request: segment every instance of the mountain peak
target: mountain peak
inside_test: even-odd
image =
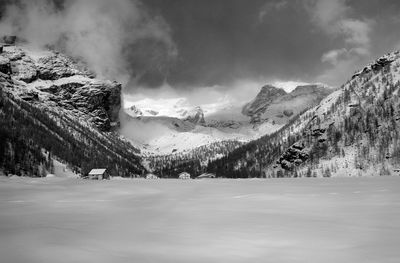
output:
[[[269,122],[284,124],[292,115],[301,111],[314,105],[331,92],[332,91],[322,84],[313,84],[297,86],[291,93],[288,93],[284,90],[268,84],[262,87],[255,99],[248,103],[243,108],[242,113],[250,117],[252,123],[258,123],[262,121],[271,121]]]

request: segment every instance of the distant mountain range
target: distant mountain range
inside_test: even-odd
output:
[[[235,105],[222,98],[216,103],[193,106],[184,98],[153,99],[149,98],[133,101],[125,100],[125,113],[130,116],[125,121],[145,125],[149,129],[153,126],[161,125],[165,128],[163,133],[138,141],[135,133],[131,135],[123,130],[122,134],[133,141],[139,148],[142,143],[144,151],[150,154],[166,154],[174,152],[188,152],[196,147],[228,140],[235,140],[239,142],[247,142],[273,132],[285,125],[291,118],[300,112],[315,105],[323,98],[333,90],[326,86],[320,84],[299,86],[290,93],[286,93],[283,89],[268,85],[264,86],[256,97],[250,102],[244,105]]]

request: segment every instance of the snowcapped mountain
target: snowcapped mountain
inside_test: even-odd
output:
[[[141,173],[145,170],[141,164],[140,151],[125,140],[119,137],[115,131],[119,125],[119,113],[121,102],[121,85],[117,82],[95,78],[94,74],[78,62],[57,52],[49,51],[36,51],[25,47],[5,46],[0,56],[0,108],[1,122],[0,129],[2,146],[0,151],[1,159],[0,163],[8,173],[32,175],[36,176],[51,172],[51,166],[52,160],[58,160],[68,164],[75,172],[86,173],[93,167],[107,167],[112,174],[128,176],[132,173]]]
[[[148,98],[136,101],[125,100],[125,112],[133,117],[165,117],[176,118],[189,121],[196,124],[199,123],[204,123],[204,112],[200,106],[191,106],[188,101],[184,98],[157,99],[156,99]]]
[[[400,161],[399,131],[400,125],[399,97],[400,87],[400,52],[393,52],[378,59],[354,74],[352,78],[339,89],[333,92],[325,98],[316,106],[300,114],[276,133],[264,137],[238,148],[221,159],[209,164],[208,171],[224,176],[242,177],[255,176],[279,177],[318,176],[348,176],[371,175],[389,175],[397,172]]]
[[[128,94],[124,98],[124,110],[127,115],[123,117],[121,134],[142,150],[147,155],[166,155],[176,153],[188,154],[200,147],[221,142],[223,145],[225,141],[235,141],[241,144],[258,138],[264,135],[273,133],[281,128],[297,114],[302,111],[313,106],[332,90],[324,85],[307,85],[299,86],[288,94],[282,89],[269,85],[264,86],[254,100],[244,105],[231,100],[228,95],[219,99],[215,102],[198,105],[192,105],[187,98],[182,97],[176,98],[164,98],[156,99],[152,98],[136,99]],[[139,131],[134,127],[140,127]]]
[[[332,89],[324,85],[316,85],[309,85],[297,86],[292,92],[287,93],[282,89],[269,85],[264,86],[256,97],[256,98],[244,106],[242,112],[251,118],[251,123],[259,123],[267,120],[279,123],[286,123],[288,119],[293,115],[296,115],[306,109],[318,103],[332,91]]]

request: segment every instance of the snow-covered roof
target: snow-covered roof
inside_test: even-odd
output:
[[[146,178],[149,179],[156,179],[160,178],[156,175],[150,173],[146,175]]]
[[[107,169],[92,169],[89,173],[89,175],[97,175],[104,174],[106,170]]]
[[[215,175],[210,173],[204,173],[202,174],[197,177],[198,179],[207,178],[215,178]]]

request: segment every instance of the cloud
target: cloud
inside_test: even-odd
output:
[[[287,8],[288,2],[285,0],[277,0],[279,1],[268,2],[263,5],[260,10],[258,14],[258,22],[260,23],[264,22],[265,17],[271,12],[276,11],[278,11],[284,9],[286,6]]]
[[[26,40],[32,45],[40,47],[51,46],[63,51],[72,56],[82,58],[98,75],[110,78],[115,78],[125,83],[132,77],[139,79],[150,72],[162,74],[166,74],[168,66],[177,54],[177,48],[171,36],[171,31],[167,23],[160,17],[151,14],[139,0],[68,0],[63,1],[49,0],[17,0],[7,6],[0,22],[0,33],[5,34],[14,34]]]
[[[353,17],[355,12],[348,4],[346,0],[308,0],[305,6],[310,15],[312,23],[325,34],[340,44],[335,48],[324,52],[321,57],[321,62],[328,63],[332,66],[321,74],[317,79],[323,82],[327,82],[333,85],[339,85],[338,80],[344,81],[343,76],[349,75],[357,69],[362,61],[371,54],[371,42],[370,35],[374,21],[370,19],[360,18]]]
[[[310,14],[313,22],[319,27],[328,33],[332,33],[336,31],[337,22],[345,17],[349,11],[349,7],[345,5],[346,0],[310,0],[305,2],[305,6],[307,10]]]
[[[353,46],[361,46],[368,50],[370,43],[370,39],[369,34],[371,30],[372,20],[350,18],[352,10],[350,6],[347,6],[345,0],[311,0],[306,2],[307,3],[306,8],[310,14],[312,22],[325,33],[334,37],[339,37],[343,39],[345,44]]]
[[[345,37],[345,42],[352,45],[365,47],[369,47],[370,43],[370,39],[369,34],[371,29],[370,28],[371,24],[367,21],[363,21],[354,19],[344,19],[340,21],[339,22],[339,27],[341,31],[341,32]]]
[[[348,54],[348,50],[345,48],[340,48],[342,49],[337,49],[331,50],[327,52],[322,55],[321,60],[323,62],[328,62],[334,65],[336,65],[340,59],[341,59]]]

